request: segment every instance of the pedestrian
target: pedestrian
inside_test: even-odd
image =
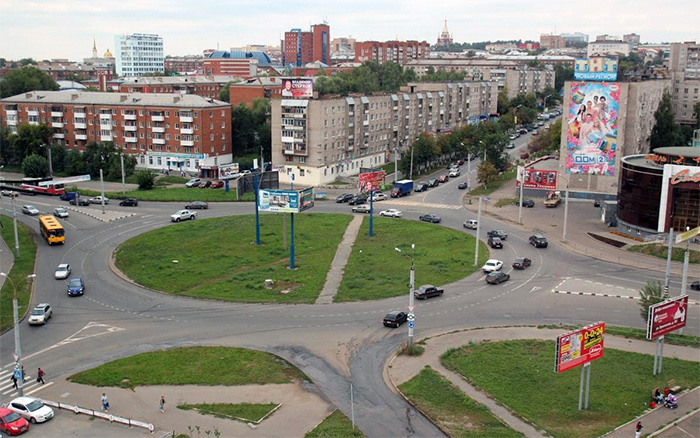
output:
[[[102,406],[102,410],[104,411],[108,411],[109,409],[109,404],[108,399],[106,395],[106,393],[102,393],[101,400]]]
[[[45,383],[43,378],[45,374],[45,372],[40,368],[38,368],[37,375],[37,382],[39,382],[42,384],[44,384]]]
[[[641,436],[643,427],[641,422],[638,422],[635,429],[635,438],[640,438]]]
[[[13,387],[14,389],[18,389],[17,379],[14,373],[12,373],[11,376],[10,380],[13,382]]]
[[[164,395],[162,395],[160,399],[159,408],[160,412],[163,413],[164,413],[164,409],[165,401]]]

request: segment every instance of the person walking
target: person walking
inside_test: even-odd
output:
[[[160,399],[159,408],[160,412],[163,413],[164,413],[164,409],[165,401],[164,395],[162,395]]]
[[[108,399],[106,395],[106,393],[102,393],[101,400],[102,406],[102,410],[104,411],[108,411],[109,409],[109,404]]]
[[[13,388],[17,390],[18,389],[17,378],[16,378],[14,373],[12,373],[11,376],[10,380],[13,382]]]
[[[44,384],[45,383],[43,378],[45,374],[45,373],[39,366],[37,373],[37,382],[39,382],[42,384]]]
[[[638,422],[635,428],[635,438],[640,438],[641,436],[643,427],[641,422]]]

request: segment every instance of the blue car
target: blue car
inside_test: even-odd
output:
[[[69,296],[78,296],[83,295],[85,288],[82,278],[78,277],[74,277],[69,280],[67,292]]]

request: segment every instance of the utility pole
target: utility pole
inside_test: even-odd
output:
[[[519,196],[519,201],[518,222],[520,224],[522,224],[522,215],[524,183],[524,168],[521,168],[519,174],[519,182],[520,180],[519,189],[520,189]]]
[[[125,195],[125,180],[124,161],[124,153],[120,154],[121,173],[122,185],[122,194]]]
[[[15,206],[15,200],[16,196],[12,196],[12,201],[13,223],[14,231],[15,243],[16,257],[20,257],[20,252],[18,236],[17,219],[16,211]]]
[[[0,276],[5,277],[10,283],[13,289],[13,321],[14,325],[15,359],[14,371],[13,371],[17,384],[18,396],[23,397],[24,375],[22,371],[22,361],[19,330],[19,308],[17,300],[17,286],[19,286],[19,281],[16,285],[13,280],[4,272],[0,272]],[[25,281],[31,278],[35,278],[36,274],[32,274],[22,279]]]
[[[100,170],[100,178],[101,196],[101,200],[102,214],[105,214],[105,210],[104,193],[103,174],[103,171],[101,167]]]
[[[568,217],[568,213],[569,191],[569,185],[567,181],[565,200],[564,222],[563,227],[563,242],[566,242],[567,221]]]

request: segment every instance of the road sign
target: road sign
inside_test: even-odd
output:
[[[486,202],[487,202],[491,199],[487,196],[486,196],[482,199]]]
[[[410,328],[414,328],[414,323],[413,321],[409,321],[408,323],[408,327]]]
[[[679,243],[688,240],[699,234],[700,234],[700,227],[696,227],[696,228],[690,230],[683,233],[681,233],[676,236],[676,241],[674,242]]]
[[[415,319],[415,315],[413,313],[409,313],[407,316],[407,320],[410,322],[414,321]]]
[[[415,306],[409,306],[408,309],[409,309],[409,313],[412,314],[413,314],[413,312],[415,308]]]

